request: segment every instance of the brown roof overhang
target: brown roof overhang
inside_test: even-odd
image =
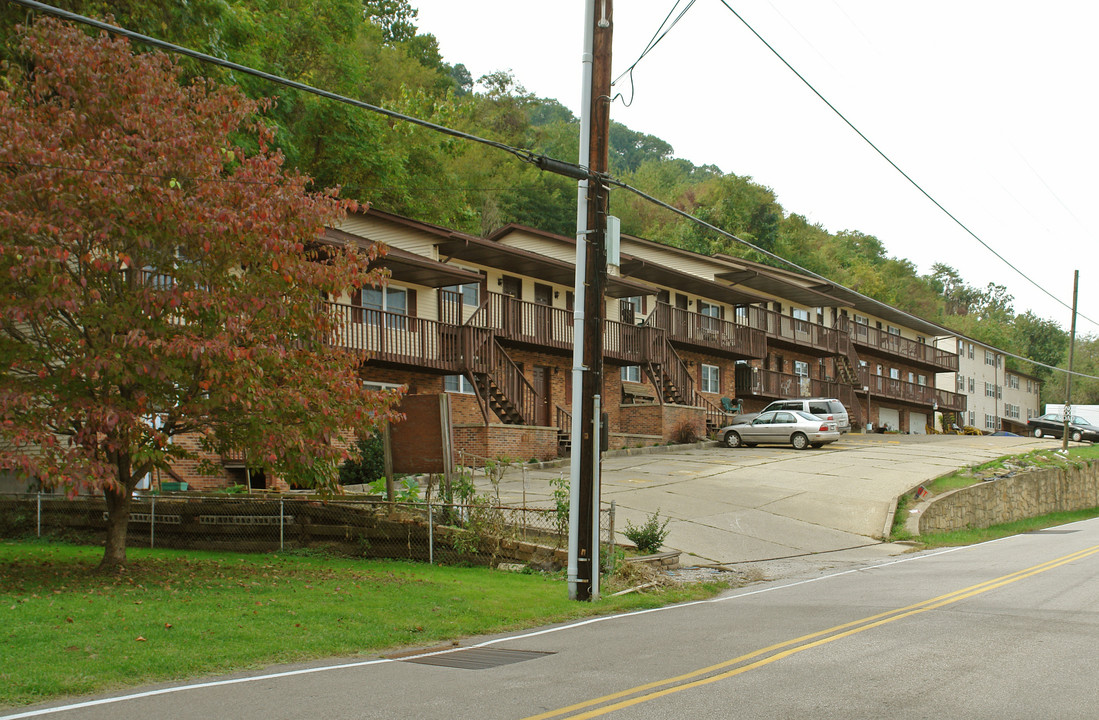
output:
[[[566,286],[573,286],[575,282],[575,266],[571,263],[529,251],[504,245],[492,240],[454,233],[448,240],[438,244],[439,255],[447,259],[454,258]],[[616,298],[655,294],[655,288],[633,279],[607,275],[606,296]]]
[[[402,282],[436,288],[469,283],[479,283],[482,278],[478,273],[453,266],[388,245],[386,254],[372,262],[371,267],[384,267],[389,269],[392,279]],[[363,248],[370,245],[371,241],[356,235],[327,227],[323,240],[338,244],[356,244]]]

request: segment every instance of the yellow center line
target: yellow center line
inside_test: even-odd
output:
[[[648,683],[590,700],[525,718],[524,720],[545,720],[599,705],[604,706],[576,715],[569,715],[570,720],[582,720],[592,718],[668,695],[733,677],[815,647],[902,619],[952,604],[1087,557],[1099,552],[1098,545],[1059,558],[911,605],[870,616],[765,647],[723,662],[669,678]],[[632,695],[639,695],[610,705],[603,704]],[[745,666],[740,663],[767,655]],[[740,666],[722,673],[711,674],[736,665]],[[780,653],[768,654],[787,647]]]

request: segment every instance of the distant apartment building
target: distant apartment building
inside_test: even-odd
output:
[[[1036,377],[1007,368],[1003,351],[970,338],[959,336],[941,336],[935,340],[938,347],[955,353],[958,358],[958,371],[938,374],[936,381],[939,387],[953,388],[956,393],[966,396],[966,410],[958,424],[971,426],[986,432],[1004,431],[1027,434],[1027,420],[1040,415],[1040,382]]]

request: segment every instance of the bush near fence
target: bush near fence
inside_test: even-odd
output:
[[[481,499],[469,504],[397,503],[341,497],[332,498],[273,496],[258,498],[180,494],[134,497],[127,530],[128,546],[244,552],[265,552],[321,548],[352,556],[456,564],[528,563],[542,569],[560,569],[567,564],[567,537],[561,534],[562,523],[556,508],[499,506]],[[57,495],[0,495],[0,537],[51,536],[82,543],[101,543],[106,527],[106,506],[102,497],[82,496],[72,499]],[[609,544],[613,538],[613,509],[603,509],[600,514],[602,544]]]

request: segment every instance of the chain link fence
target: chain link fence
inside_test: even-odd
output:
[[[526,563],[541,569],[559,569],[567,565],[568,514],[555,508],[500,506],[483,497],[466,504],[416,502],[396,503],[342,496],[328,498],[288,496],[239,497],[180,494],[134,496],[130,509],[126,543],[131,547],[195,549],[243,552],[270,552],[310,548],[328,550],[351,556],[455,564]],[[103,497],[81,496],[71,499],[57,494],[0,495],[0,537],[48,536],[88,544],[101,542],[107,526],[107,509]],[[604,558],[615,538],[613,502],[600,511],[600,546]]]

